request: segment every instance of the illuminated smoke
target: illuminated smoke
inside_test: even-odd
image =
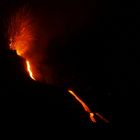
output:
[[[16,50],[17,54],[22,57],[25,58],[27,57],[27,54],[29,50],[33,47],[33,44],[35,40],[35,29],[34,25],[32,21],[32,18],[29,13],[25,12],[25,10],[23,9],[19,12],[18,12],[13,16],[12,16],[9,24],[10,24],[8,32],[9,40],[9,45],[11,50]]]

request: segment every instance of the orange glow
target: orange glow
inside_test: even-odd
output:
[[[29,61],[26,61],[27,69],[31,78],[34,80],[35,80],[35,79],[31,70],[31,67]]]
[[[98,113],[93,113],[87,105],[71,90],[68,90],[69,93],[74,96],[77,101],[82,105],[85,111],[89,113],[90,120],[94,123],[96,123],[96,121],[94,117],[95,115],[105,122],[105,123],[109,123],[109,121],[101,115]]]
[[[68,90],[69,93],[74,96],[77,101],[79,101],[79,102],[83,107],[85,111],[89,113],[90,116],[89,116],[92,122],[95,123],[96,123],[96,121],[94,117],[94,113],[92,112],[91,111],[87,105],[75,94],[72,90]]]
[[[104,121],[104,122],[109,123],[109,121],[101,115],[99,113],[95,113],[98,117]]]
[[[9,38],[9,46],[11,50],[15,50],[17,54],[18,55],[26,60],[28,60],[32,56],[29,56],[30,52],[33,47],[34,42],[35,38],[35,26],[32,20],[32,18],[30,14],[26,11],[25,13],[25,9],[22,9],[14,15],[11,19],[8,32]],[[33,75],[33,70],[31,70],[31,64],[27,61],[26,61],[27,69],[28,72],[30,76],[34,81],[35,79]]]
[[[25,56],[27,52],[32,46],[34,39],[34,27],[32,22],[32,18],[28,15],[26,14],[22,11],[18,13],[12,18],[11,19],[11,23],[9,27],[9,45],[11,50],[16,50],[17,54],[20,56],[25,57]]]

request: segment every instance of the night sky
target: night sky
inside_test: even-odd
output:
[[[6,109],[10,117],[9,122],[12,122],[11,115],[15,121],[19,120],[20,125],[28,124],[29,126],[43,125],[46,129],[51,127],[56,128],[76,128],[111,129],[116,126],[126,127],[130,119],[128,114],[131,112],[129,98],[132,101],[139,87],[137,81],[139,76],[138,71],[138,61],[137,59],[139,55],[137,50],[138,44],[139,32],[138,26],[139,24],[136,3],[134,4],[127,2],[106,0],[108,1],[78,0],[68,1],[60,0],[59,2],[55,0],[41,1],[2,0],[0,3],[0,91],[1,99],[3,100],[1,108],[4,112]],[[48,46],[45,52],[49,59],[55,76],[58,81],[62,82],[61,87],[57,82],[54,84],[48,84],[31,80],[28,74],[25,70],[25,62],[21,57],[17,56],[15,52],[8,49],[8,38],[6,34],[8,19],[16,10],[24,6],[26,6],[33,11],[33,13],[41,23],[40,30],[46,30],[49,39]],[[93,112],[96,111],[100,113],[110,121],[110,123],[106,124],[99,119],[95,125],[90,122],[88,115],[74,98],[67,92],[67,87],[71,86],[76,92],[89,106]],[[3,118],[7,117],[3,114]],[[18,116],[15,115],[18,111]]]

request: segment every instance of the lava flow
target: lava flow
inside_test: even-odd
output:
[[[95,115],[105,122],[105,123],[109,123],[109,121],[100,114],[98,113],[93,113],[87,105],[74,93],[75,92],[69,89],[68,92],[75,97],[75,98],[83,107],[86,112],[89,113],[90,120],[94,123],[96,123],[96,121],[94,117]]]
[[[34,80],[35,80],[34,75],[33,77],[33,73],[31,69],[30,63],[27,59],[26,61],[27,69],[31,78]]]
[[[94,123],[96,122],[96,121],[94,117],[94,113],[92,112],[91,111],[87,105],[75,94],[72,90],[68,90],[69,93],[75,97],[78,102],[79,100],[79,102],[83,107],[85,111],[89,113],[91,121]]]

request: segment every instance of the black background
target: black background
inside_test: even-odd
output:
[[[1,2],[0,7],[0,82],[0,95],[5,96],[0,98],[3,100],[1,107],[2,110],[10,113],[2,118],[9,117],[8,121],[12,122],[12,117],[17,121],[18,119],[20,125],[26,124],[36,126],[36,124],[42,125],[46,128],[72,128],[100,128],[111,129],[116,126],[118,126],[122,128],[128,126],[128,124],[133,123],[131,113],[133,109],[131,105],[139,87],[137,81],[139,77],[138,68],[138,59],[139,55],[138,48],[139,31],[138,8],[136,3],[132,3],[121,1],[103,1],[99,0],[94,2],[88,1],[90,8],[88,12],[88,22],[79,28],[67,33],[65,40],[66,49],[63,51],[70,53],[65,57],[74,68],[75,65],[76,73],[78,76],[78,80],[72,83],[73,87],[78,94],[90,107],[94,111],[98,111],[110,120],[110,124],[104,124],[100,119],[96,125],[94,125],[89,121],[88,116],[76,100],[68,94],[65,88],[54,86],[32,81],[24,69],[24,60],[16,56],[15,52],[11,52],[8,48],[7,38],[5,36],[7,19],[10,14],[19,7],[27,3],[32,7],[36,7],[40,2],[30,1],[21,1],[17,0],[11,1],[6,0]],[[47,8],[49,7],[52,11],[55,6],[65,7],[66,2],[62,1],[59,2],[53,1],[51,2],[46,2]],[[40,8],[43,3],[45,7],[45,1],[40,3]],[[80,1],[76,1],[77,4],[80,8]],[[71,52],[74,52],[73,57],[70,56]],[[92,4],[96,3],[93,9]],[[57,40],[56,43],[52,44],[57,46]],[[47,13],[50,10],[46,10]]]

